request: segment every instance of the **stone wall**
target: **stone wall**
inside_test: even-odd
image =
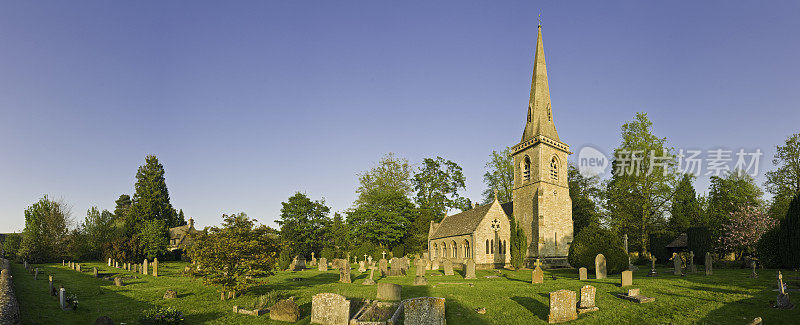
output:
[[[18,303],[14,291],[13,281],[11,276],[10,263],[7,259],[0,259],[0,324],[21,324]]]

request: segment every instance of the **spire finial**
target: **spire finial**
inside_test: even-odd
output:
[[[497,201],[498,201],[498,190],[496,189],[494,189],[494,200]]]
[[[540,28],[542,24],[541,13],[540,11],[538,18],[538,25]]]

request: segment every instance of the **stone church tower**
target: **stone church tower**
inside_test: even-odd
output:
[[[573,226],[571,205],[567,177],[567,158],[570,153],[568,145],[560,141],[553,119],[540,24],[538,31],[532,82],[526,122],[521,142],[512,147],[512,153],[514,166],[513,213],[518,224],[525,232],[528,242],[525,264],[531,266],[537,257],[550,266],[566,266],[569,247],[573,239]]]

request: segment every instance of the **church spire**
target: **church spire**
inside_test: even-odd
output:
[[[553,120],[547,74],[542,39],[541,25],[539,25],[535,55],[534,65],[526,126],[523,134],[522,141],[525,141],[539,135],[543,135],[551,139],[559,141],[559,139]]]

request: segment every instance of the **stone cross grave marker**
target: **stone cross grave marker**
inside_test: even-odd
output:
[[[785,291],[785,287],[782,278],[782,274],[779,270],[777,275],[778,281],[778,293],[775,308],[784,309],[793,309],[794,306],[791,303],[788,296]]]
[[[647,276],[649,277],[653,277],[657,276],[657,273],[655,265],[657,259],[655,255],[650,254],[651,265],[651,269]]]
[[[386,253],[387,252],[383,251],[382,254],[383,257],[381,258],[385,259],[386,255]]]
[[[580,269],[579,267],[579,280],[584,281],[585,279],[586,281],[588,277],[587,273],[587,269],[585,267],[581,267]]]
[[[713,273],[713,260],[710,252],[707,252],[705,256],[705,274],[708,275],[712,275]]]
[[[576,302],[576,292],[564,289],[553,292],[551,292],[549,301],[550,305],[550,312],[548,318],[548,322],[552,324],[557,323],[565,322],[577,319]]]
[[[595,265],[596,279],[605,279],[607,276],[606,264],[606,260],[603,254],[598,254],[595,259]]]
[[[445,325],[445,298],[435,297],[419,297],[402,301],[403,307],[403,312],[404,322],[407,324],[434,325]]]
[[[350,301],[341,295],[333,293],[319,293],[312,297],[311,323],[316,324],[347,325],[350,319]]]
[[[584,313],[598,310],[595,301],[596,288],[590,285],[586,285],[581,288],[580,293],[580,299],[578,309],[578,313],[580,314]]]

